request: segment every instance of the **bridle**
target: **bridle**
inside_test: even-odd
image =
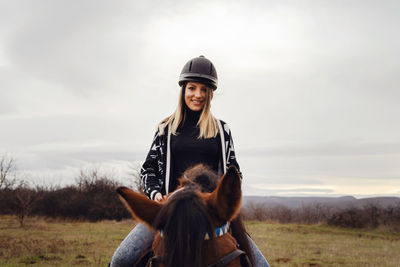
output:
[[[216,262],[209,265],[206,267],[223,267],[227,265],[231,262],[238,257],[240,257],[241,266],[244,267],[252,267],[251,263],[248,257],[245,252],[237,248],[224,256]],[[219,227],[218,227],[214,230],[215,234],[215,237],[219,237],[225,235],[229,230],[229,222],[227,222],[227,223]],[[149,259],[149,267],[155,267],[157,266],[157,262],[163,261],[162,257],[158,256],[159,255],[155,255]],[[205,240],[209,240],[210,236],[206,232],[204,239]],[[161,238],[163,236],[163,232],[161,231],[160,230],[160,234]]]

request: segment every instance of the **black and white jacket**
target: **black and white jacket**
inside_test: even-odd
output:
[[[149,198],[154,199],[155,194],[159,192],[163,195],[168,194],[168,192],[171,170],[171,158],[170,147],[171,133],[168,126],[161,124],[156,132],[152,143],[151,148],[141,169],[141,179],[143,190]],[[221,152],[218,174],[221,175],[226,172],[227,168],[232,165],[236,167],[239,171],[239,166],[236,160],[233,142],[229,126],[221,120],[217,120],[219,129]]]

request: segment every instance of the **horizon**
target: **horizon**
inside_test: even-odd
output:
[[[136,172],[141,165],[141,162],[131,162],[125,164],[124,168],[112,166],[107,169],[99,163],[91,163],[86,165],[86,167],[76,168],[72,168],[67,172],[63,171],[57,175],[53,175],[48,173],[43,176],[43,172],[41,171],[32,176],[32,172],[21,171],[19,170],[16,171],[18,177],[30,177],[26,181],[31,183],[31,185],[62,187],[71,185],[75,185],[79,177],[81,171],[84,173],[89,173],[94,170],[98,171],[99,176],[121,183],[124,186],[132,186],[137,179],[133,177],[132,172]],[[248,187],[245,180],[242,185],[243,195],[245,197],[262,197],[271,198],[275,197],[280,198],[338,198],[351,197],[357,199],[394,197],[395,198],[400,198],[400,195],[380,194],[334,194],[306,193],[290,193],[286,192],[279,194],[256,194],[251,192],[247,192],[245,187]]]

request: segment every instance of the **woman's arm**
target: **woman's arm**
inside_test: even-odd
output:
[[[232,165],[236,167],[239,172],[241,177],[242,177],[242,173],[240,172],[240,168],[238,163],[236,157],[233,140],[231,131],[227,123],[221,121],[223,125],[224,134],[225,140],[225,150],[226,168],[228,169]]]
[[[160,172],[159,163],[161,160],[161,156],[159,152],[161,144],[161,137],[158,129],[154,137],[150,150],[147,155],[146,159],[142,166],[141,171],[141,180],[144,193],[151,199],[154,199],[156,194],[159,193],[161,194],[163,181],[162,180],[162,176]]]
[[[227,162],[226,160],[227,168],[232,165],[235,166],[238,170],[240,174],[241,174],[239,165],[237,161],[236,157],[232,135],[230,129],[228,134],[229,138],[227,150]]]

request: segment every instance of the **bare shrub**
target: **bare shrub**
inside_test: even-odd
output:
[[[16,169],[16,161],[14,158],[7,155],[3,155],[0,159],[0,214],[14,214],[18,216],[21,228],[24,224],[26,216],[30,215],[35,203],[39,196],[38,192],[34,188],[30,188],[25,180],[21,180],[16,188],[17,178],[15,173]]]
[[[258,203],[250,202],[242,208],[242,213],[244,220],[273,221],[277,222],[282,223],[292,222],[293,213],[290,209],[285,206],[280,205],[278,206],[269,207],[264,203]]]
[[[390,207],[388,207],[385,211],[386,216],[384,217],[384,221],[383,225],[396,232],[400,232],[400,201],[396,206]]]
[[[3,155],[0,159],[0,190],[6,190],[12,187],[16,182],[16,178],[14,172],[16,168],[16,163],[15,159],[7,155]]]
[[[263,221],[267,219],[267,213],[265,205],[261,203],[257,203],[251,202],[249,204],[242,208],[241,212],[244,220],[254,220]]]
[[[132,162],[129,166],[130,169],[129,174],[128,172],[131,181],[132,187],[133,190],[140,193],[144,194],[141,178],[140,172],[141,168],[141,165],[133,163]]]
[[[376,203],[370,202],[361,207],[352,207],[342,208],[335,206],[324,205],[320,203],[305,205],[298,208],[291,208],[281,205],[268,206],[264,203],[257,203],[249,202],[242,209],[242,213],[245,220],[251,220],[268,221],[280,223],[291,223],[312,224],[325,223],[336,226],[351,228],[375,228],[380,227],[391,231],[400,232],[400,202],[394,206],[384,208]]]
[[[26,181],[21,181],[18,187],[14,191],[14,196],[12,204],[13,204],[13,213],[17,215],[19,219],[20,226],[23,227],[25,218],[30,215],[33,209],[36,202],[40,199],[41,195],[39,188],[30,188]]]
[[[374,203],[367,203],[363,208],[365,219],[369,227],[374,228],[376,228],[379,224],[384,212],[381,207]]]
[[[106,219],[113,219],[120,220],[124,218],[130,218],[131,216],[120,200],[115,190],[120,184],[98,169],[91,169],[89,170],[81,171],[76,181],[76,185],[61,187],[29,186],[27,182],[22,182],[17,187],[0,190],[0,214],[16,214],[20,219],[20,224],[22,225],[27,215],[36,215],[56,218],[60,218],[78,220],[85,220],[96,221]]]
[[[335,213],[327,220],[328,224],[337,226],[355,228],[372,228],[383,227],[395,231],[400,231],[400,201],[396,206],[383,208],[375,203],[369,203],[365,204],[362,208],[357,208],[353,207],[342,210]]]
[[[45,216],[67,218],[82,220],[98,221],[105,219],[113,219],[120,220],[131,216],[126,210],[115,191],[120,184],[111,178],[113,176],[100,171],[97,167],[87,170],[81,170],[76,182],[77,186],[69,186],[46,191],[37,208],[37,213]]]
[[[291,209],[285,206],[281,205],[277,206],[276,206],[269,209],[269,214],[268,219],[274,221],[281,223],[288,223],[293,221],[293,213]]]
[[[327,221],[329,225],[333,225],[337,226],[353,228],[362,228],[366,226],[367,222],[366,222],[364,214],[361,209],[353,207],[346,209],[342,211],[337,212],[330,218]]]
[[[327,218],[331,217],[333,213],[333,208],[329,206],[321,204],[322,203],[316,203],[314,204],[304,205],[297,209],[293,209],[294,222],[298,223],[309,224],[315,224],[323,222],[326,222]]]

